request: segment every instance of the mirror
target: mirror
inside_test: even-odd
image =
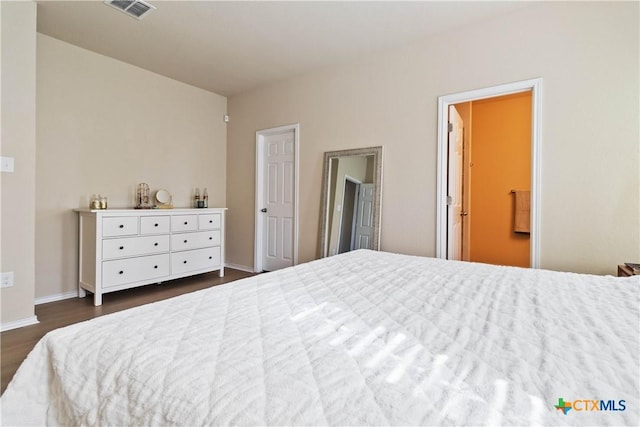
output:
[[[161,204],[167,204],[171,202],[171,197],[170,193],[166,190],[158,190],[155,197],[157,202]]]
[[[362,248],[379,250],[382,171],[382,147],[367,148],[326,152],[324,157],[321,229],[320,248],[321,257],[325,257]]]
[[[158,208],[173,208],[172,201],[172,197],[170,193],[166,190],[165,189],[161,189],[156,192],[155,197],[156,202],[155,206]]]

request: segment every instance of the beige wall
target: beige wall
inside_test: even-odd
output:
[[[172,193],[175,207],[189,207],[194,187],[208,187],[209,207],[225,206],[226,197],[226,124],[222,121],[226,110],[226,98],[77,47],[38,33],[37,40],[37,96],[36,243],[36,298],[76,291],[77,281],[77,221],[72,209],[87,206],[92,193],[100,193],[108,196],[109,207],[133,207],[136,184],[147,182],[152,191],[163,188]]]
[[[35,220],[34,215],[36,182],[35,169],[36,135],[35,131],[36,111],[36,87],[35,83],[36,63],[36,2],[0,2],[1,24],[1,59],[2,63],[1,84],[1,155],[14,158],[15,173],[1,173],[1,272],[14,272],[14,287],[1,289],[1,321],[3,326],[9,322],[34,321],[34,240]]]
[[[541,225],[541,267],[593,273],[614,273],[616,263],[640,259],[639,140],[639,4],[611,2],[547,3],[539,3],[505,16],[434,37],[406,48],[358,59],[348,65],[332,67],[228,99],[231,121],[228,134],[227,199],[229,210],[227,255],[230,263],[253,266],[255,130],[300,122],[300,220],[299,261],[317,258],[323,152],[331,150],[384,145],[381,246],[382,250],[435,256],[436,204],[437,96],[539,77],[543,78]]]

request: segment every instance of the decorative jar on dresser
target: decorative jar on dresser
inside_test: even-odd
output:
[[[102,305],[102,295],[106,293],[218,270],[220,278],[224,276],[225,208],[194,209],[160,209],[156,210],[116,209],[101,210],[75,209],[79,217],[79,297],[86,297],[86,291],[94,293],[94,306]]]

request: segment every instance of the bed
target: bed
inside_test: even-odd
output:
[[[3,425],[486,425],[640,425],[639,398],[640,277],[618,278],[496,266],[359,250],[112,314],[50,332],[35,346],[0,399]]]

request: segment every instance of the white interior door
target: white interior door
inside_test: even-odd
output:
[[[280,133],[265,136],[264,140],[262,157],[264,162],[262,169],[264,174],[263,185],[263,193],[264,206],[259,207],[264,218],[263,223],[262,254],[262,270],[271,271],[294,265],[294,213],[295,191],[295,172],[294,167],[295,151],[295,130],[288,130]]]
[[[355,236],[353,249],[372,249],[373,229],[373,210],[374,188],[374,184],[360,184],[357,207],[357,214],[355,228]]]
[[[344,253],[353,250],[353,243],[355,235],[356,214],[357,210],[359,183],[347,176],[345,178],[343,190],[343,200],[340,207],[341,211],[341,216],[339,238],[338,253]]]
[[[452,104],[449,108],[449,124],[448,151],[448,198],[447,198],[448,210],[447,259],[454,260],[462,260],[462,205],[463,201],[462,192],[463,181],[462,177],[463,165],[463,122],[461,117],[455,107]]]

